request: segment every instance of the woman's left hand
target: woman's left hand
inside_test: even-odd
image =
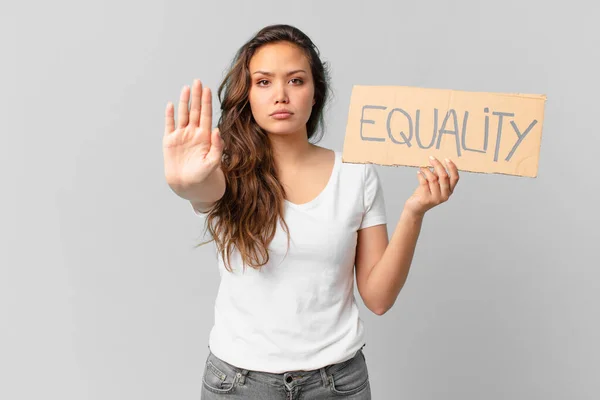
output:
[[[417,173],[420,184],[411,197],[405,202],[405,209],[417,216],[422,217],[430,209],[442,203],[447,201],[452,194],[459,180],[459,174],[456,165],[450,160],[446,159],[447,171],[439,160],[430,156],[430,162],[434,168],[433,173],[429,168],[421,167]]]

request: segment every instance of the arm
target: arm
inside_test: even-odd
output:
[[[375,314],[382,315],[392,307],[407,278],[412,261],[417,241],[421,228],[423,217],[416,216],[404,210],[401,215],[389,244],[386,225],[380,225],[360,230],[358,234],[358,241],[356,263],[357,286],[360,294],[366,306]]]
[[[426,211],[448,200],[459,180],[458,171],[454,163],[448,161],[449,175],[439,161],[433,159],[431,162],[435,169],[435,174],[427,168],[421,168],[418,173],[420,185],[415,192],[406,202],[391,240],[388,244],[386,225],[379,225],[363,229],[358,231],[357,252],[355,261],[357,285],[360,294],[366,306],[377,315],[383,315],[392,307],[407,278]]]
[[[219,200],[224,195],[226,187],[225,177],[220,167],[219,167],[204,180],[200,183],[185,185],[171,184],[170,187],[177,195],[189,201],[194,209],[200,212],[205,212],[213,206],[215,202]]]
[[[205,211],[224,195],[226,184],[226,180],[221,166],[224,144],[218,128],[211,130],[212,122],[212,100],[210,88],[203,88],[200,80],[195,80],[191,92],[192,101],[190,111],[188,106],[190,95],[190,88],[186,86],[181,91],[177,126],[174,117],[174,105],[169,102],[165,111],[165,130],[163,138],[163,150],[165,173],[166,180],[170,188],[179,196],[190,201],[193,207],[200,212]]]

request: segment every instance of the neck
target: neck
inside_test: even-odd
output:
[[[271,144],[273,151],[276,167],[279,171],[293,169],[305,162],[309,156],[313,154],[316,147],[309,142],[306,133],[302,134],[289,134],[283,135],[271,134],[270,137]]]

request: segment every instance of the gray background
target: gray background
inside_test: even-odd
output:
[[[538,179],[464,173],[452,200],[427,214],[409,278],[394,308],[380,318],[360,305],[367,332],[366,355],[375,399],[596,399],[600,390],[598,222],[598,170],[599,8],[595,2],[502,1],[287,2],[117,1],[3,2],[0,17],[2,45],[0,170],[2,175],[0,277],[0,399],[198,399],[218,281],[214,244],[194,251],[202,232],[201,220],[193,215],[189,204],[172,193],[164,181],[161,145],[165,104],[177,100],[181,87],[198,77],[215,90],[236,49],[264,24],[289,23],[300,27],[315,41],[332,68],[335,99],[327,114],[328,131],[321,145],[341,151],[352,85],[403,85],[479,91],[537,93],[548,95]],[[417,185],[414,167],[377,167],[383,181],[391,235],[404,202]]]

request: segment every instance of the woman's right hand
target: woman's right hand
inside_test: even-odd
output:
[[[163,139],[163,149],[165,176],[168,184],[173,187],[185,188],[204,182],[212,174],[221,174],[215,179],[224,182],[223,172],[220,168],[224,144],[216,127],[211,133],[212,121],[212,104],[211,89],[202,87],[202,83],[196,79],[191,90],[191,107],[188,113],[188,105],[190,94],[190,88],[184,85],[180,96],[177,126],[174,120],[174,105],[169,102],[166,107],[165,118],[165,131]]]

